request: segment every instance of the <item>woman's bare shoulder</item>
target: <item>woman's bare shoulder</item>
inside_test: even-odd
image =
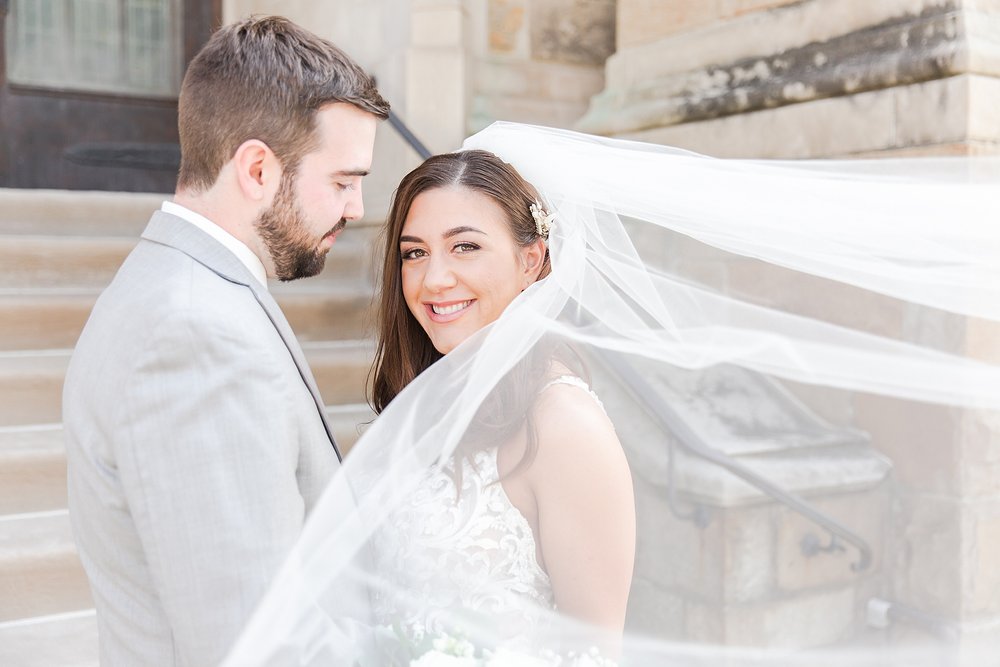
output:
[[[577,459],[582,456],[604,462],[616,461],[622,458],[623,452],[613,425],[599,399],[586,382],[575,376],[561,376],[548,384],[539,394],[534,413],[534,419],[538,440],[538,455],[540,464],[552,463],[559,464],[565,458]]]

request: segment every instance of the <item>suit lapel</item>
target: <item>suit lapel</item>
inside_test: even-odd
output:
[[[325,406],[303,352],[282,311],[266,288],[259,283],[240,260],[221,244],[195,226],[168,213],[156,211],[141,238],[175,248],[189,256],[224,279],[248,288],[267,315],[287,348],[303,381],[311,393],[324,428],[339,460],[343,459],[337,445],[327,418]]]

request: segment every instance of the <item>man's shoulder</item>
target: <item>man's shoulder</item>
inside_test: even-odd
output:
[[[103,338],[142,335],[159,336],[180,328],[188,330],[242,330],[251,337],[256,326],[270,321],[249,285],[231,281],[178,249],[146,241],[140,241],[95,304],[86,328],[101,330]]]

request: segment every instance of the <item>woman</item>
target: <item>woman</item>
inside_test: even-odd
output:
[[[527,358],[481,407],[476,421],[492,425],[476,438],[468,434],[447,465],[436,467],[426,483],[436,491],[403,507],[374,552],[389,572],[401,552],[388,546],[401,539],[393,532],[415,532],[407,547],[429,566],[398,569],[376,605],[378,620],[387,624],[401,613],[394,605],[408,593],[426,588],[436,591],[433,603],[415,594],[406,620],[421,629],[442,607],[452,613],[489,612],[499,640],[522,638],[537,624],[537,607],[554,609],[614,635],[622,633],[634,559],[635,515],[629,468],[613,426],[584,380],[571,370],[572,360],[566,350],[550,349]],[[388,216],[378,318],[379,336],[373,372],[372,404],[380,413],[417,375],[498,318],[523,291],[550,271],[547,243],[553,217],[542,208],[538,193],[509,165],[487,151],[474,150],[431,157],[401,181]],[[433,517],[455,511],[458,520],[432,534],[422,535],[414,512]],[[507,546],[483,549],[483,538]],[[442,563],[453,563],[446,577],[440,577]],[[462,566],[477,555],[472,568]]]
[[[984,160],[797,162],[715,160],[663,147],[500,123],[467,140],[465,149],[486,149],[513,165],[537,190],[486,178],[498,198],[457,182],[468,170],[441,157],[441,179],[421,185],[409,179],[397,198],[386,292],[397,300],[386,309],[374,402],[381,412],[349,454],[227,664],[383,664],[367,629],[380,626],[377,645],[404,647],[401,664],[536,665],[526,660],[494,660],[487,650],[503,647],[530,655],[591,643],[594,625],[618,632],[622,597],[629,590],[621,660],[630,665],[949,665],[953,645],[924,643],[1000,616],[991,567],[1000,544],[988,538],[1000,512],[994,498],[1000,386],[995,327],[1000,318],[1000,195],[1000,162]],[[629,589],[589,559],[627,564],[629,540],[600,515],[577,510],[626,487],[617,442],[628,457],[636,508],[635,571]],[[961,656],[992,662],[997,644],[986,641],[981,653],[963,643]],[[464,532],[473,516],[503,516],[481,532]],[[595,388],[614,426],[614,438],[600,406],[579,384]],[[539,241],[550,221],[548,270]],[[522,213],[538,200],[540,229]],[[597,479],[589,495],[573,484],[582,478]],[[564,586],[566,572],[590,583]],[[490,221],[512,225],[499,236]],[[545,495],[562,488],[573,500]],[[978,610],[967,627],[963,610]]]

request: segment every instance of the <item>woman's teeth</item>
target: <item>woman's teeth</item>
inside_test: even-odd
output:
[[[446,315],[455,313],[468,307],[472,303],[471,299],[466,301],[447,306],[439,306],[432,304],[431,306],[434,313],[440,315]]]

